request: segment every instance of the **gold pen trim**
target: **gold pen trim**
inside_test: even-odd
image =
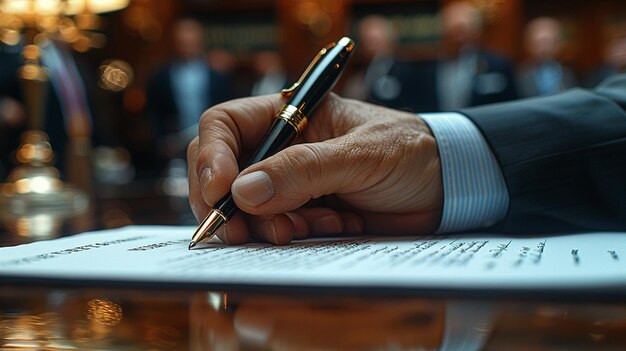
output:
[[[291,87],[281,90],[281,95],[284,97],[291,97],[294,93],[297,90],[313,68],[322,57],[332,48],[337,45],[343,46],[348,53],[352,51],[355,45],[354,41],[347,37],[343,37],[336,43],[332,43],[321,49],[304,71],[299,78]]]
[[[303,130],[304,130],[308,122],[307,118],[296,106],[290,105],[285,105],[281,110],[277,116],[277,118],[283,119],[293,127],[299,135]]]
[[[290,97],[299,87],[305,78],[313,68],[323,55],[325,55],[329,48],[327,47],[321,49],[311,62],[309,64],[296,83],[295,83],[289,88],[281,90],[281,95],[285,97]],[[332,47],[332,43],[329,47]]]
[[[227,217],[226,216],[221,210],[217,209],[213,209],[210,211],[214,212],[221,217],[224,221],[228,221]]]
[[[227,223],[228,220],[224,213],[218,209],[212,209],[197,229],[192,237],[192,245],[190,245],[190,248],[194,246],[199,242],[207,238],[210,240],[215,235],[217,231],[223,224]]]

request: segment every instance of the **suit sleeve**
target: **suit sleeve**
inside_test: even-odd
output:
[[[502,232],[513,232],[536,233],[587,230],[626,230],[626,74],[610,79],[593,91],[575,89],[561,94],[469,109],[460,111],[472,120],[483,134],[494,153],[504,176],[510,199],[508,212],[503,221],[492,230]]]

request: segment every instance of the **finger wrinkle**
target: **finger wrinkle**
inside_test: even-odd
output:
[[[238,154],[241,147],[241,140],[240,131],[229,115],[225,113],[222,118],[216,118],[215,120],[204,123],[200,128],[206,132],[204,133],[200,133],[201,145],[213,144],[217,141],[221,141],[229,147],[234,153]],[[203,140],[208,139],[210,140]]]
[[[239,150],[241,149],[243,144],[242,141],[242,136],[241,127],[234,116],[231,115],[228,111],[224,111],[224,120],[221,120],[232,133],[235,138],[236,146],[236,153],[239,154]]]
[[[228,159],[236,164],[237,160],[235,155],[232,150],[227,147],[224,149],[224,143],[213,143],[211,144],[204,144],[199,146],[197,159],[196,172],[200,175],[202,171],[206,168],[216,168],[212,166],[216,164],[216,161],[224,158]]]

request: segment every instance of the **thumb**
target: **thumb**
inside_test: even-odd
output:
[[[300,207],[312,199],[338,192],[350,192],[355,183],[354,179],[345,175],[355,173],[354,160],[348,160],[348,155],[340,150],[340,143],[320,142],[294,145],[244,170],[233,183],[231,190],[237,206],[244,211],[256,215],[268,215],[286,212]]]

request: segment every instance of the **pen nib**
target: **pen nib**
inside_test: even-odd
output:
[[[226,223],[227,219],[221,212],[216,210],[212,210],[209,214],[200,224],[200,225],[193,234],[189,248],[190,249],[197,245],[197,243],[201,242],[204,240],[209,240],[215,236],[218,229],[222,227]]]

